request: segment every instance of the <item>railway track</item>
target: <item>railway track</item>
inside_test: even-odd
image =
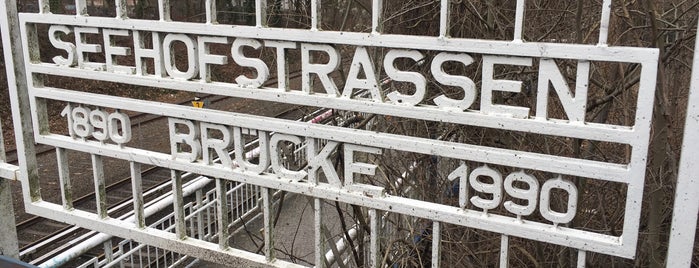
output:
[[[63,248],[71,245],[65,243],[85,234],[89,231],[63,223],[34,216],[16,225],[19,240],[20,254],[22,259],[33,264],[41,263],[59,252]],[[105,187],[109,204],[113,204],[108,209],[109,217],[116,218],[124,215],[132,210],[132,192],[131,177],[127,177]],[[169,169],[157,167],[147,167],[142,172],[142,179],[144,194],[144,202],[148,202],[170,191],[171,174]],[[73,200],[74,209],[93,211],[97,208],[94,192]],[[277,118],[296,119],[303,115],[299,107],[295,106],[283,110],[272,116]],[[159,118],[147,118],[140,121],[136,121],[131,124],[143,124],[145,120],[151,121]],[[182,177],[185,183],[195,177]],[[56,152],[53,148],[44,153]],[[216,101],[221,101],[225,98],[215,98]]]
[[[76,238],[82,237],[89,238],[90,231],[55,221],[50,220],[40,217],[34,216],[17,224],[17,230],[19,239],[20,255],[23,260],[35,265],[42,263],[76,243]],[[119,218],[132,211],[132,191],[131,178],[128,177],[106,186],[108,204],[112,204],[108,209],[109,216],[113,218]],[[142,173],[144,200],[145,204],[170,191],[170,170],[157,167],[144,167]],[[297,120],[309,120],[328,110],[322,109],[312,112],[304,111],[300,106],[291,106],[275,114],[265,116]],[[74,209],[92,211],[96,210],[96,199],[94,193],[90,193],[73,200]],[[149,114],[135,114],[130,116],[132,126],[139,126],[163,118]],[[200,97],[200,99],[213,104],[231,98],[224,96],[209,95]],[[46,154],[55,153],[55,148],[48,146],[37,147],[37,157]],[[290,74],[291,79],[300,77],[300,71]],[[8,160],[13,161],[11,155],[17,151],[8,151]],[[190,101],[178,103],[182,105],[189,105]],[[268,84],[276,83],[276,80],[270,80]],[[182,177],[184,181],[194,179]]]

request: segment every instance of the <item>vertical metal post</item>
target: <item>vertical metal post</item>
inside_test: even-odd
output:
[[[577,264],[577,268],[585,268],[586,264],[586,251],[582,250],[578,250]]]
[[[672,221],[667,260],[667,267],[690,267],[693,253],[699,207],[699,162],[695,155],[699,148],[699,50],[699,37],[696,37],[693,63],[683,141],[679,166]]]
[[[41,14],[47,13],[51,13],[50,6],[50,1],[48,0],[39,0],[39,13],[43,13]]]
[[[516,42],[521,42],[523,37],[523,25],[525,9],[525,0],[517,0],[516,7],[515,21],[514,36],[513,40]]]
[[[6,151],[4,143],[4,139],[3,135],[0,135],[0,160],[1,162],[5,162],[7,161],[6,156]],[[4,133],[2,127],[0,123],[0,134]],[[0,122],[2,121],[1,119]]]
[[[2,37],[4,57],[6,64],[5,68],[7,73],[8,89],[10,96],[13,125],[15,132],[15,141],[20,172],[16,175],[22,183],[22,189],[26,210],[31,213],[32,208],[28,204],[41,200],[34,142],[34,130],[32,126],[30,100],[27,88],[27,77],[24,71],[25,67],[23,58],[22,43],[17,12],[16,0],[0,0],[0,13],[5,15],[0,20],[0,33]],[[26,49],[39,49],[33,46]],[[33,56],[32,51],[28,53]],[[48,1],[44,1],[47,6]]]
[[[202,210],[203,202],[203,191],[204,190],[200,189],[195,192],[195,193],[197,213],[196,218],[197,229],[196,230],[198,235],[197,239],[204,240],[205,235],[204,231],[203,220],[204,214],[207,212],[204,210]]]
[[[383,0],[373,0],[372,3],[372,33],[375,34],[380,33],[384,30],[382,28],[383,22],[382,24],[383,14]]]
[[[434,221],[433,224],[432,233],[433,231],[432,238],[432,260],[431,267],[435,268],[439,268],[440,266],[441,254],[441,223],[437,221]]]
[[[223,250],[227,249],[229,246],[228,240],[229,234],[228,227],[229,229],[229,216],[230,212],[228,204],[227,193],[227,181],[222,179],[215,179],[216,185],[216,192],[217,216],[219,243],[219,248]]]
[[[124,19],[128,18],[127,9],[127,5],[126,0],[116,0],[116,18]]]
[[[38,176],[33,135],[29,97],[27,90],[27,82],[23,57],[22,44],[17,13],[17,5],[16,0],[0,0],[0,14],[4,15],[0,20],[0,33],[2,41],[11,107],[16,140],[15,141],[20,172],[17,173],[17,177],[22,183],[22,188],[25,205],[41,199],[38,184]],[[0,239],[0,254],[15,258],[19,258],[18,244],[10,184],[8,180],[0,179],[0,226],[0,230],[3,234],[4,239]],[[40,7],[45,13],[48,8],[48,1],[40,1]],[[30,205],[26,211],[31,211]],[[34,186],[33,190],[30,186]]]
[[[158,0],[158,5],[159,15],[160,21],[169,21],[171,20],[170,7],[170,1],[168,0]]]
[[[315,268],[321,268],[326,267],[325,256],[325,248],[322,228],[323,230],[322,211],[322,203],[320,199],[316,198],[312,200],[314,200],[314,230],[315,236],[314,240],[315,244]]]
[[[271,262],[275,259],[274,252],[274,242],[273,221],[272,217],[273,213],[272,202],[272,197],[269,188],[261,188],[261,192],[263,203],[262,202],[263,207],[264,241],[264,249],[266,260]]]
[[[136,162],[130,162],[130,166],[132,182],[132,188],[134,207],[134,221],[139,228],[145,228],[144,202],[143,197],[142,177],[141,172],[141,164]]]
[[[105,259],[106,263],[111,263],[113,260],[113,247],[112,240],[106,240],[103,244]]]
[[[256,18],[256,26],[259,27],[266,27],[267,25],[267,19],[266,21],[267,15],[266,16],[267,6],[267,1],[265,0],[255,0]]]
[[[598,45],[602,46],[606,46],[607,45],[608,35],[609,24],[611,13],[611,9],[612,1],[610,0],[604,0],[603,3],[602,10],[602,14],[600,24],[600,29],[599,40]]]
[[[509,236],[505,235],[502,235],[501,238],[500,262],[500,263],[499,267],[504,268],[509,267],[509,259],[508,255],[509,251]]]
[[[206,16],[206,23],[209,24],[213,24],[217,22],[217,17],[216,0],[206,0],[205,2]]]
[[[102,218],[108,218],[108,211],[106,193],[106,187],[102,156],[91,154],[95,191],[95,195],[97,207],[97,214]]]
[[[86,0],[75,0],[76,15],[79,16],[86,16],[88,15],[87,8]]]
[[[187,236],[186,232],[184,208],[183,193],[182,185],[183,185],[182,179],[180,171],[175,170],[171,170],[172,189],[173,195],[173,202],[175,223],[175,229],[177,238],[181,239],[185,239]]]
[[[0,240],[0,255],[5,255],[17,259],[19,258],[18,239],[16,231],[14,208],[12,200],[12,194],[10,181],[0,177],[0,216],[0,232],[4,238]],[[6,162],[6,157],[2,130],[0,128],[0,162]]]
[[[450,3],[450,0],[441,0],[440,13],[440,37],[448,37],[449,35],[449,31],[450,11],[449,7]]]
[[[311,30],[313,31],[320,30],[320,23],[318,22],[322,22],[320,9],[321,7],[321,1],[319,0],[311,0]]]
[[[64,209],[69,210],[73,209],[72,189],[68,163],[69,163],[67,152],[64,148],[56,148],[56,152],[58,165],[58,173],[61,192],[62,198],[62,202]]]
[[[19,259],[18,240],[16,230],[14,209],[12,201],[12,194],[10,181],[2,178],[0,178],[0,216],[0,232],[2,232],[2,239],[0,239],[0,255],[8,256],[12,258]]]
[[[381,267],[380,244],[380,229],[379,231],[380,225],[379,218],[377,210],[373,209],[369,209],[370,227],[370,262],[369,267],[376,268]]]

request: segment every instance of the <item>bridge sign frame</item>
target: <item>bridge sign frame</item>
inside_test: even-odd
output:
[[[63,190],[63,205],[42,201],[33,143],[56,146],[60,167],[65,167],[65,150],[74,150],[92,154],[96,193],[104,186],[104,177],[99,175],[102,156],[131,162],[132,172],[138,172],[139,162],[173,169],[175,205],[183,200],[178,172],[188,172],[261,186],[266,190],[282,190],[314,198],[316,205],[316,263],[324,263],[320,226],[322,222],[321,198],[366,207],[371,215],[371,264],[378,267],[379,210],[432,220],[437,234],[443,222],[502,234],[501,266],[507,266],[509,236],[518,237],[579,249],[578,266],[584,266],[585,252],[596,252],[633,259],[636,255],[659,52],[654,48],[613,47],[606,44],[611,1],[603,1],[599,43],[594,45],[523,42],[524,0],[518,0],[513,40],[506,41],[449,38],[449,1],[441,0],[440,36],[408,36],[381,33],[382,0],[372,0],[372,29],[371,33],[325,31],[319,28],[320,0],[312,0],[311,29],[282,29],[265,26],[265,1],[256,0],[256,26],[216,25],[214,0],[206,1],[207,20],[203,23],[170,21],[168,0],[159,1],[159,21],[126,18],[124,0],[116,1],[117,17],[89,17],[84,0],[76,0],[77,15],[50,14],[47,0],[39,0],[40,13],[17,13],[15,0],[2,0],[1,12],[9,15],[1,23],[6,54],[15,63],[7,66],[17,84],[10,86],[25,206],[28,212],[208,260],[226,263],[283,267],[296,265],[276,258],[268,247],[263,256],[231,248],[225,243],[213,244],[189,238],[184,227],[184,211],[174,209],[178,219],[175,234],[146,227],[142,221],[129,222],[108,217],[104,204],[94,213],[74,209]],[[623,144],[632,147],[629,163],[618,164],[362,130],[348,129],[227,112],[69,90],[43,85],[42,75],[50,75],[165,88],[175,90],[313,106],[480,127]],[[459,207],[421,201],[387,194],[383,188],[354,180],[355,175],[374,175],[378,166],[351,158],[355,152],[378,155],[384,150],[396,150],[486,164],[472,170],[463,164],[452,172],[450,179],[460,179]],[[630,127],[585,121],[587,91],[591,62],[616,62],[637,64],[641,67],[634,122]],[[566,227],[575,214],[579,189],[564,177],[578,177],[619,183],[627,185],[623,230],[619,237]],[[422,59],[421,49],[440,52],[432,62],[431,74],[448,86],[454,78],[441,71],[441,63],[454,60],[468,65],[475,61],[469,54],[479,54],[483,68],[480,109],[470,111],[477,89],[465,85],[462,101],[441,96],[428,106],[420,89],[425,78],[396,69],[392,61],[397,58]],[[535,116],[526,108],[493,103],[493,92],[520,93],[522,82],[494,79],[495,65],[529,66],[538,59],[540,79]],[[168,117],[172,150],[170,154],[130,147],[129,118],[121,109]],[[283,78],[274,87],[264,87],[270,69],[264,62],[244,56],[242,48],[274,47],[280,60],[288,49],[301,49],[303,74],[302,89],[292,89]],[[226,157],[219,163],[212,163],[207,155],[224,149],[218,142],[232,144],[247,130],[269,134],[268,166],[261,167]],[[209,53],[208,44],[232,45],[231,58],[240,65],[256,69],[258,77],[239,76],[234,84],[210,81],[208,67],[225,63],[229,58]],[[365,47],[386,47],[384,70],[390,78],[415,84],[417,89],[413,95],[391,92],[383,97],[378,80],[365,70],[374,65]],[[278,143],[299,143],[308,142],[308,161],[316,165],[305,171],[291,171],[280,164]],[[352,66],[344,89],[338,89],[327,74],[339,65],[338,45],[355,46]],[[69,136],[48,131],[47,101],[67,102],[65,114],[69,122]],[[504,193],[539,203],[539,210],[546,223],[523,219],[537,207],[503,203],[516,218],[487,212],[500,204]],[[41,62],[37,32],[38,25],[47,25],[53,47],[66,52],[47,62]],[[541,185],[529,173],[517,172],[504,176],[486,165],[490,164],[558,174]],[[568,120],[551,118],[547,115],[549,81],[558,94]],[[563,79],[554,60],[577,61],[575,94]],[[336,150],[341,143],[345,157],[343,173],[328,169],[324,150]],[[568,192],[567,213],[552,211],[548,195],[554,188]],[[173,42],[185,44],[189,64],[183,72],[171,60]],[[134,51],[113,45],[109,40],[118,36],[133,38]],[[136,56],[136,66],[122,66],[111,60],[114,56]],[[467,186],[494,195],[493,200],[468,196]],[[326,65],[312,62],[309,51],[325,53],[330,60]],[[212,129],[221,131],[229,140],[216,140],[199,135]],[[89,62],[83,53],[103,53],[107,60],[103,63]],[[318,76],[326,93],[313,92],[310,75]],[[104,47],[84,40],[84,34],[104,37]],[[278,60],[278,77],[289,77],[284,62]],[[364,89],[371,93],[368,98],[354,98],[355,89]],[[154,62],[155,69],[151,74],[140,61],[147,58]],[[491,177],[496,185],[490,189],[478,177]],[[529,190],[514,188],[513,181],[529,183]],[[265,240],[272,242],[269,221],[265,223]],[[440,239],[435,234],[434,251],[438,261]],[[328,182],[317,181],[316,172],[323,170]],[[69,42],[59,37],[73,33],[77,39]],[[269,217],[270,203],[265,202],[265,217]],[[468,202],[483,210],[467,209]],[[189,145],[189,151],[179,150],[181,144]],[[363,69],[367,77],[358,78]],[[69,180],[63,172],[61,182]],[[98,201],[107,198],[98,193]],[[329,142],[321,148],[320,140]]]

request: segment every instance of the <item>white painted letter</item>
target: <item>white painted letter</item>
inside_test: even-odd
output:
[[[355,88],[366,89],[371,93],[371,98],[377,102],[383,102],[383,98],[381,90],[379,87],[379,83],[377,79],[373,63],[365,47],[358,47],[355,52],[350,68],[345,86],[343,90],[342,97],[351,99]],[[361,70],[363,69],[366,79],[362,79],[358,78]]]
[[[193,79],[199,72],[197,56],[197,45],[187,34],[171,34],[166,35],[163,41],[163,49],[165,68],[169,76],[173,78],[186,80]],[[186,48],[188,66],[185,72],[180,71],[175,64],[175,57],[173,49],[173,44],[176,40],[184,44]]]
[[[338,90],[336,85],[329,75],[339,67],[341,57],[339,52],[332,46],[324,44],[308,44],[304,43],[301,44],[302,70],[302,90],[306,93],[311,94],[313,93],[310,75],[312,73],[317,74],[327,94],[335,97],[339,96]],[[320,51],[325,52],[328,56],[328,64],[311,64],[311,51]]]
[[[398,58],[409,58],[417,62],[423,59],[423,54],[416,50],[407,50],[393,49],[386,54],[384,60],[384,66],[386,74],[394,81],[409,82],[414,84],[416,88],[414,95],[407,95],[394,91],[387,94],[387,96],[392,102],[403,105],[412,106],[419,104],[424,99],[426,88],[426,79],[421,73],[413,72],[401,71],[395,68],[394,61]]]
[[[232,163],[230,156],[227,149],[232,143],[230,131],[226,126],[202,122],[200,124],[201,132],[202,158],[205,164],[209,165],[213,165],[213,155],[209,152],[212,148],[216,153],[221,161],[222,167],[230,168],[232,167],[231,163]],[[220,132],[222,135],[221,139],[211,138],[209,134],[210,129]]]
[[[297,44],[293,42],[268,40],[264,41],[265,46],[270,47],[276,47],[277,76],[278,88],[284,91],[289,91],[289,82],[288,63],[286,59],[286,49],[297,49]]]
[[[531,58],[497,56],[483,55],[482,87],[481,98],[481,112],[484,113],[507,114],[517,118],[526,118],[529,114],[529,108],[493,104],[492,97],[492,91],[502,91],[518,93],[521,92],[522,81],[500,80],[493,80],[494,70],[495,64],[504,65],[531,66],[533,62]]]
[[[264,84],[269,79],[269,68],[261,59],[244,57],[243,48],[244,46],[248,46],[258,50],[262,47],[262,43],[254,39],[238,38],[234,40],[231,50],[233,61],[242,67],[251,67],[255,69],[258,77],[252,79],[242,75],[238,76],[235,80],[240,86],[258,88]]]
[[[265,172],[270,165],[270,159],[269,136],[267,132],[263,131],[257,131],[259,149],[258,164],[253,164],[246,159],[247,154],[245,151],[245,140],[243,136],[243,130],[249,132],[255,130],[246,129],[242,129],[239,127],[234,127],[234,146],[236,163],[246,171],[253,172],[257,174]]]
[[[284,167],[282,162],[281,155],[283,153],[279,145],[280,141],[285,141],[297,145],[301,144],[303,142],[301,138],[297,136],[279,133],[275,133],[270,140],[270,147],[271,165],[274,172],[277,176],[283,179],[289,179],[295,181],[299,181],[303,179],[307,174],[304,170],[297,171],[293,171],[288,169]]]
[[[131,55],[131,49],[128,47],[113,46],[116,44],[115,43],[111,36],[129,36],[129,31],[125,30],[103,29],[103,36],[105,51],[106,71],[111,72],[133,74],[136,68],[129,66],[119,65],[115,57],[116,56],[126,56]]]
[[[170,135],[171,151],[173,159],[182,158],[192,162],[196,161],[199,157],[201,153],[201,144],[199,141],[199,128],[194,122],[187,120],[175,118],[168,118],[168,122]],[[186,144],[191,148],[191,152],[184,152],[179,149],[177,144]],[[177,125],[182,125],[186,127],[188,132],[186,133],[177,132]]]
[[[56,48],[63,50],[67,53],[67,58],[62,57],[58,56],[53,57],[53,62],[59,65],[71,67],[77,64],[76,52],[76,48],[74,44],[67,42],[61,40],[58,33],[59,32],[63,33],[63,35],[67,35],[73,32],[72,31],[71,28],[61,25],[51,25],[48,32],[49,39],[52,45]]]
[[[536,118],[548,119],[548,106],[549,82],[553,87],[557,94],[569,120],[572,122],[585,122],[586,107],[589,77],[590,62],[586,61],[578,61],[577,69],[575,97],[571,92],[565,78],[561,73],[558,67],[553,59],[541,59],[539,66],[539,76],[537,94],[537,103]]]
[[[354,183],[354,174],[361,174],[365,175],[374,176],[377,166],[372,164],[365,163],[359,162],[354,162],[354,152],[361,152],[375,154],[380,155],[382,152],[380,148],[376,148],[352,144],[344,144],[344,168],[345,184],[349,185]]]
[[[207,82],[211,82],[210,69],[211,69],[209,65],[213,64],[222,65],[227,64],[227,56],[211,54],[210,53],[209,43],[227,44],[227,37],[221,37],[198,36],[198,43],[199,53],[198,57],[199,63],[199,76],[202,81]]]
[[[462,111],[467,109],[472,105],[475,100],[476,94],[476,86],[472,79],[464,76],[452,75],[446,73],[443,68],[444,62],[451,61],[459,62],[467,66],[473,63],[473,58],[467,54],[461,54],[442,52],[435,56],[431,65],[431,71],[436,81],[444,85],[463,88],[464,96],[461,100],[452,99],[444,95],[437,96],[434,100],[435,104],[441,108],[448,108],[457,109]]]
[[[158,32],[152,32],[152,49],[145,48],[145,43],[139,31],[133,31],[134,45],[134,55],[136,66],[136,75],[148,75],[147,66],[142,59],[147,58],[152,58],[154,62],[154,74],[158,77],[165,77],[165,70],[162,49],[162,41]]]
[[[85,34],[99,34],[99,29],[92,27],[77,27],[74,28],[76,43],[76,49],[78,61],[78,66],[81,68],[93,70],[103,70],[105,66],[103,63],[91,62],[85,57],[85,53],[102,53],[102,47],[98,44],[93,44],[85,43],[83,38]]]
[[[307,142],[306,147],[307,151],[308,175],[309,182],[312,184],[317,184],[317,177],[320,171],[322,170],[329,184],[341,188],[342,184],[333,164],[331,160],[329,159],[332,153],[336,150],[340,143],[333,141],[329,141],[318,153],[319,139],[307,138]]]

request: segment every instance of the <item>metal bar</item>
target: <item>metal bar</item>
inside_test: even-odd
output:
[[[272,217],[274,213],[272,206],[272,196],[269,188],[261,188],[262,201],[263,213],[264,235],[264,253],[267,260],[271,262],[275,259],[274,248],[274,238],[273,221]]]
[[[88,238],[79,244],[62,251],[51,259],[39,265],[39,267],[59,267],[63,265],[67,262],[83,254],[93,248],[98,246],[107,240],[111,239],[113,236],[105,233],[89,233],[77,239]],[[165,209],[170,206],[172,206],[174,197],[169,193],[160,200],[148,204],[144,210],[144,216],[147,218]],[[196,191],[205,187],[212,181],[205,178],[200,178],[183,189],[184,196],[188,196],[192,194]],[[123,217],[123,221],[118,226],[123,227],[126,222],[129,226],[133,223],[133,227],[141,232],[151,227],[141,228],[135,223],[135,215],[126,217]]]
[[[136,225],[140,228],[145,228],[146,226],[145,222],[144,207],[143,191],[141,169],[141,163],[131,161],[130,164],[130,169],[132,181],[133,204],[134,208],[134,217]]]
[[[50,6],[50,1],[48,0],[38,0],[39,8],[39,12],[40,14],[44,14],[51,13]]]
[[[204,205],[204,191],[200,189],[195,192],[195,196],[196,200],[195,201],[197,205],[197,216],[196,214],[197,220],[197,229],[195,230],[197,234],[197,238],[200,240],[204,240],[204,213],[206,213],[206,210],[201,210]]]
[[[171,16],[170,9],[171,9],[169,0],[158,0],[158,5],[159,17],[160,21],[171,21]]]
[[[196,216],[197,225],[197,229],[198,239],[203,240],[205,239],[204,226],[203,227],[204,222],[203,217],[204,219],[204,213],[209,210],[202,210],[203,205],[204,203],[203,198],[203,191],[204,190],[200,189],[195,192],[196,204],[196,206],[198,213]]]
[[[0,178],[0,216],[0,232],[2,232],[2,239],[0,239],[0,255],[4,255],[16,259],[20,259],[18,239],[16,230],[16,226],[11,187],[10,181]]]
[[[103,243],[103,249],[105,256],[105,261],[108,263],[112,261],[113,259],[113,245],[111,240],[108,240]]]
[[[255,10],[256,18],[256,26],[259,27],[267,27],[267,1],[265,0],[255,0],[255,6],[256,12]]]
[[[585,268],[586,266],[586,251],[582,250],[578,250],[577,264],[577,268]]]
[[[551,229],[552,225],[526,220],[515,222],[514,218],[493,214],[486,218],[480,211],[466,210],[456,207],[389,195],[369,198],[361,194],[346,193],[333,186],[325,184],[313,185],[303,181],[298,182],[292,181],[281,183],[276,174],[254,174],[237,169],[205,165],[201,163],[190,163],[172,160],[172,155],[145,151],[129,148],[120,148],[116,145],[110,146],[105,146],[95,142],[88,142],[77,144],[71,138],[58,135],[36,137],[40,143],[50,139],[52,144],[62,147],[79,149],[89,152],[101,153],[111,157],[136,161],[193,172],[197,172],[209,176],[250,183],[255,185],[303,194],[308,196],[326,199],[409,215],[467,227],[471,227],[520,237],[527,237],[534,240],[540,241],[588,250],[600,251],[604,250],[609,255],[632,256],[636,249],[621,247],[619,237],[561,227]],[[545,237],[541,235],[543,229],[547,229]]]
[[[335,250],[331,249],[326,252],[324,256],[327,264],[332,267],[335,262],[339,263],[344,261],[341,255],[335,254],[335,251],[340,252],[340,254],[344,254],[346,252],[350,250],[349,240],[353,240],[357,239],[358,232],[360,232],[359,227],[355,226],[346,232],[349,237],[343,235],[341,239],[340,239],[334,244]],[[316,265],[316,267],[321,268],[320,266]]]
[[[311,31],[317,31],[321,29],[321,26],[319,22],[322,22],[321,5],[321,0],[311,0]]]
[[[115,1],[116,9],[116,18],[123,19],[124,19],[128,18],[127,9],[127,0],[117,0]]]
[[[439,268],[440,266],[441,254],[441,223],[437,221],[433,221],[432,236],[432,265],[430,265],[434,268]]]
[[[87,5],[86,0],[75,0],[76,15],[79,16],[87,16],[88,14]]]
[[[325,240],[323,237],[323,215],[322,204],[321,199],[314,198],[314,207],[313,205],[314,213],[314,234],[315,254],[315,267],[320,268],[326,267],[325,256],[322,254],[325,250]]]
[[[297,104],[302,105],[317,105],[322,102],[324,107],[362,112],[375,113],[416,119],[494,128],[534,133],[539,134],[561,136],[627,144],[637,139],[634,129],[629,127],[593,123],[577,124],[554,120],[531,120],[501,117],[497,117],[477,112],[462,112],[446,111],[435,106],[424,106],[416,107],[400,106],[387,103],[371,103],[343,98],[335,98],[319,94],[305,95],[297,91],[283,92],[270,88],[253,89],[226,83],[207,83],[205,88],[200,81],[177,81],[167,78],[145,77],[113,73],[94,72],[86,70],[62,68],[56,67],[52,64],[41,64],[28,67],[31,71],[53,75],[76,77],[84,77],[87,73],[94,79],[116,82],[129,81],[130,84],[157,87],[227,96]],[[41,92],[41,97],[50,97]],[[104,105],[110,107],[115,105]]]
[[[152,228],[141,229],[132,224],[115,219],[97,220],[92,213],[78,210],[74,210],[64,216],[66,223],[71,224],[79,225],[85,228],[101,232],[109,232],[118,237],[129,237],[136,241],[148,241],[150,246],[161,248],[168,248],[179,253],[202,259],[216,262],[220,264],[235,267],[305,267],[300,265],[278,259],[271,263],[266,261],[264,256],[233,248],[224,251],[218,250],[218,244],[206,243],[192,239],[181,240],[173,233]],[[62,210],[61,206],[43,201],[34,202],[34,208],[40,215],[57,216],[54,210]],[[45,267],[58,267],[54,265]]]
[[[609,163],[519,151],[480,146],[421,138],[411,138],[410,146],[406,146],[405,136],[351,129],[336,128],[322,125],[271,118],[219,111],[212,113],[198,110],[194,111],[186,107],[161,103],[157,103],[79,92],[44,87],[31,89],[36,96],[61,100],[69,97],[75,102],[82,102],[105,107],[134,107],[130,110],[166,116],[177,117],[187,113],[189,119],[225,125],[235,122],[237,126],[256,128],[260,130],[325,139],[332,139],[339,142],[418,153],[429,154],[458,159],[531,169],[533,167],[542,171],[627,183],[631,182],[629,176],[629,170],[627,165]],[[61,143],[64,136],[54,135],[43,135],[36,138],[50,144]],[[591,174],[589,170],[597,170]]]
[[[2,43],[5,62],[5,68],[11,105],[13,126],[15,133],[15,140],[17,160],[21,172],[17,172],[17,177],[22,183],[22,194],[27,212],[31,213],[31,206],[26,206],[41,199],[41,195],[39,183],[39,178],[35,153],[34,132],[31,115],[32,111],[27,88],[27,79],[23,57],[21,31],[18,20],[16,0],[0,0],[0,14],[4,14],[0,20],[0,35],[2,35]],[[26,50],[35,49],[34,53],[38,52],[38,47],[35,43],[34,46],[27,46]],[[48,1],[40,2],[40,8],[48,8]],[[27,55],[33,55],[28,50]]]
[[[11,180],[17,180],[18,178],[19,167],[14,165],[1,162],[0,163],[0,178]]]
[[[227,198],[227,187],[228,181],[217,178],[215,179],[216,183],[216,195],[217,213],[218,239],[219,249],[226,250],[229,246],[228,238],[229,236],[229,226],[228,228],[230,222],[229,217],[230,211]]]
[[[513,41],[516,42],[522,42],[523,34],[523,27],[525,11],[525,0],[517,0],[516,7],[516,9],[514,35]]]
[[[372,34],[377,34],[382,33],[383,29],[383,0],[373,0],[372,3]]]
[[[103,219],[108,217],[108,210],[105,178],[103,160],[101,155],[91,154],[93,173],[97,211],[98,216]]]
[[[696,37],[693,63],[684,133],[684,139],[682,144],[672,221],[666,267],[690,267],[692,263],[699,205],[699,161],[696,157],[696,153],[699,148],[699,104],[699,69],[699,38]]]
[[[186,231],[185,220],[185,215],[183,205],[184,205],[182,188],[182,177],[179,170],[171,170],[172,187],[173,197],[173,201],[175,220],[175,227],[177,238],[183,240],[187,237]]]
[[[599,42],[598,43],[599,46],[605,46],[607,45],[609,25],[611,13],[612,0],[604,0],[602,6],[602,12],[600,24]]]
[[[450,22],[450,18],[451,14],[449,6],[450,4],[450,0],[441,0],[440,13],[440,37],[449,37]]]
[[[5,141],[3,135],[0,135],[0,162],[5,162],[7,161],[5,145]],[[2,134],[4,133],[2,127],[0,123],[0,134]],[[1,119],[0,121],[1,123]]]
[[[217,23],[217,15],[216,0],[206,0],[205,2],[206,16],[206,23],[209,24]]]
[[[69,160],[68,155],[66,150],[62,148],[56,148],[56,153],[58,165],[58,174],[60,186],[63,207],[67,210],[73,209],[73,203],[71,181],[69,169]]]
[[[434,36],[411,36],[387,34],[367,36],[367,33],[330,31],[312,31],[307,29],[261,28],[254,26],[238,26],[192,23],[182,22],[154,23],[150,20],[132,19],[126,20],[104,17],[83,17],[79,19],[69,15],[22,13],[20,17],[22,23],[29,22],[44,24],[55,24],[92,27],[99,24],[101,28],[136,30],[140,30],[148,32],[181,33],[199,35],[211,35],[244,38],[279,40],[308,43],[320,43],[361,46],[370,46],[390,48],[444,51],[517,56],[524,57],[570,59],[596,61],[657,64],[658,48],[618,47],[601,47],[594,45],[527,42],[519,43],[508,41],[468,39],[451,39],[447,44],[441,38]]]
[[[380,252],[380,229],[379,231],[380,226],[379,217],[376,209],[369,209],[370,227],[370,254],[369,259],[370,263],[369,266],[375,268],[382,267],[381,262],[382,260]]]
[[[500,262],[499,266],[502,268],[506,268],[509,267],[509,260],[508,256],[509,252],[509,238],[506,234],[501,236],[501,241],[500,258]]]

